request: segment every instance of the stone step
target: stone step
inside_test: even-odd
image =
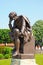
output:
[[[12,57],[11,62],[11,64],[9,65],[20,65],[20,60],[18,59],[13,59]]]
[[[22,59],[20,63],[20,65],[37,65],[35,61],[35,59]]]
[[[12,59],[11,61],[11,65],[37,65],[35,61],[35,59]]]
[[[16,56],[12,56],[13,59],[33,59],[34,58],[34,54],[20,54]]]
[[[21,54],[21,59],[33,59],[34,58],[34,54],[30,53],[32,54]]]

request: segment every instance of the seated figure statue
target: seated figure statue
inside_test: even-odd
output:
[[[23,16],[22,15],[18,16],[17,15],[15,12],[11,12],[9,15],[9,27],[11,31],[10,34],[12,40],[14,41],[16,49],[15,53],[12,55],[15,56],[17,55],[21,52],[23,52],[23,48],[22,47],[24,45],[24,41],[25,43],[30,40],[31,40],[32,30],[31,25],[30,27],[30,23],[27,17]],[[11,24],[14,19],[13,27],[12,25],[13,24]],[[22,51],[19,50],[22,49]],[[21,44],[22,46],[20,46]]]

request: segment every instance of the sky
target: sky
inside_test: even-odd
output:
[[[10,12],[14,12],[14,10],[17,14],[18,15],[22,15],[27,16],[30,21],[31,26],[38,20],[43,20],[43,0],[0,0],[0,29],[4,29],[5,28],[6,29],[10,27],[8,27],[9,21],[9,17],[8,16]]]

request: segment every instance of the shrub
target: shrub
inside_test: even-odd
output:
[[[4,54],[11,54],[12,50],[13,49],[9,47],[5,47],[4,50]]]
[[[4,58],[6,59],[10,58],[10,54],[5,54]]]
[[[12,58],[12,52],[10,55],[10,58]]]
[[[11,47],[7,47],[3,46],[5,47],[0,47],[0,54],[3,54],[3,56],[6,56],[6,54],[9,54],[10,58],[12,57],[12,48]]]
[[[6,47],[0,47],[0,54],[4,53],[4,48]]]
[[[3,54],[0,54],[0,59],[3,59],[4,58]]]

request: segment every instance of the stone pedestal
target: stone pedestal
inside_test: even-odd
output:
[[[20,55],[14,56],[11,58],[18,59],[33,59],[34,58],[35,48],[34,49],[35,45],[35,41],[33,36],[31,40],[31,41],[24,44],[23,49],[23,53],[18,54]]]
[[[24,53],[22,55],[21,53],[21,58],[24,59],[33,59],[34,58],[35,50],[35,41],[33,36],[31,40],[31,41],[25,44],[24,47],[24,51],[23,49]]]
[[[23,50],[25,52],[16,56],[12,56],[11,65],[37,65],[34,58],[35,47],[34,49],[35,45],[34,47],[35,43],[34,37],[32,37],[31,41],[25,44]]]

